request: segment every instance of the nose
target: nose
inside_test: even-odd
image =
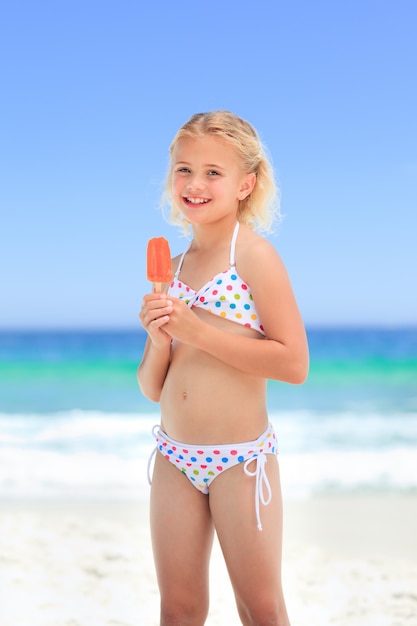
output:
[[[200,191],[204,188],[204,183],[201,178],[201,177],[195,174],[191,176],[190,176],[187,181],[187,190],[191,192],[195,192]]]

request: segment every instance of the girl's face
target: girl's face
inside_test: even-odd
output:
[[[199,223],[210,222],[229,215],[236,217],[239,201],[244,199],[252,190],[256,180],[254,174],[244,174],[237,160],[235,149],[222,139],[207,134],[202,138],[182,138],[178,140],[172,155],[172,198],[175,205],[189,223]]]

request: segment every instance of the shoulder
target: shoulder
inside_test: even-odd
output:
[[[271,304],[278,299],[281,303],[290,301],[293,297],[290,279],[285,265],[278,252],[271,242],[256,233],[243,231],[241,241],[236,250],[236,269],[241,279],[249,286],[265,328],[272,326],[267,326]],[[271,300],[271,293],[274,297]]]
[[[250,284],[252,279],[263,275],[266,278],[271,271],[275,273],[285,270],[283,262],[278,252],[271,242],[264,237],[244,226],[243,225],[240,229],[236,247],[236,253],[235,260],[237,269],[242,278]]]
[[[300,337],[304,337],[303,325],[287,270],[278,252],[270,241],[255,233],[251,235],[243,231],[241,240],[236,249],[236,268],[239,275],[248,285],[254,299],[259,316],[268,338],[276,340],[286,344],[292,343],[299,344]]]

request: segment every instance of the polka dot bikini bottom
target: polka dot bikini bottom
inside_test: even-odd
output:
[[[226,470],[242,462],[245,475],[256,477],[255,503],[258,527],[262,531],[259,510],[259,503],[266,505],[271,501],[271,489],[265,470],[266,454],[278,454],[276,436],[271,423],[258,440],[236,444],[206,445],[189,445],[173,440],[156,425],[152,431],[156,442],[156,446],[148,462],[148,480],[151,484],[150,473],[150,467],[153,456],[158,451],[187,477],[197,489],[204,494],[208,494],[210,485],[216,477]],[[248,466],[256,459],[256,469],[252,472]]]

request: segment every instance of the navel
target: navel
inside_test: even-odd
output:
[[[186,400],[187,398],[187,393],[188,392],[184,391],[183,390],[182,395],[183,400]]]

